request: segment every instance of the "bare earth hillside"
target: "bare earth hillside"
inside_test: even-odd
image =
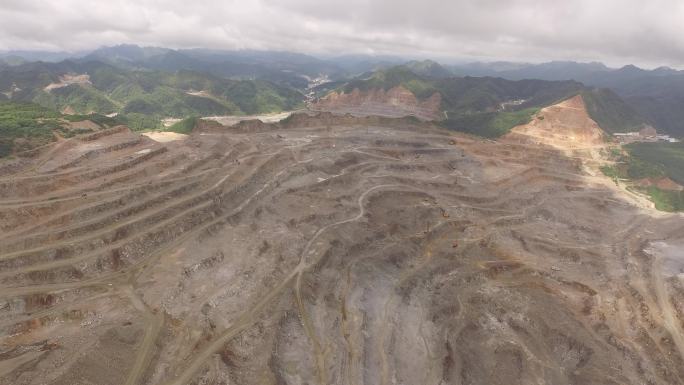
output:
[[[684,267],[684,218],[674,215],[657,215],[638,207],[589,171],[601,132],[587,116],[581,100],[573,99],[541,111],[536,120],[499,141],[482,140],[404,121],[300,116],[278,125],[211,127],[176,141],[157,142],[121,128],[59,142],[33,158],[1,166],[0,187],[0,385],[45,384],[279,384],[684,384],[684,286],[680,277]]]
[[[582,96],[578,95],[572,98],[552,106],[544,108],[540,114],[528,124],[514,128],[508,137],[525,136],[535,139],[539,142],[561,150],[583,149],[604,146],[604,133],[598,125],[588,115]]]
[[[418,100],[414,94],[403,86],[398,86],[385,91],[381,89],[373,89],[366,91],[355,89],[350,93],[338,92],[332,92],[312,105],[311,110],[326,111],[338,113],[349,113],[356,116],[374,116],[395,117],[413,116],[419,119],[428,121],[441,119],[441,95],[437,92],[427,99],[422,101]]]

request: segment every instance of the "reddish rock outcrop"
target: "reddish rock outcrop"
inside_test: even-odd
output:
[[[653,186],[658,188],[662,190],[675,191],[684,191],[684,186],[679,185],[678,183],[671,179],[667,177],[663,177],[661,178],[645,178],[637,181],[637,185],[641,187],[649,187]]]
[[[412,92],[402,86],[397,86],[386,91],[382,89],[372,89],[368,91],[361,91],[355,88],[351,93],[337,92],[332,92],[312,105],[310,109],[318,111],[326,111],[338,113],[349,113],[356,116],[367,116],[371,115],[389,117],[395,117],[414,116],[422,120],[438,120],[442,118],[440,107],[441,103],[441,96],[438,92],[421,102]]]

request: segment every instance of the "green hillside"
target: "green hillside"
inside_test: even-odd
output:
[[[644,124],[644,120],[639,114],[612,91],[605,89],[590,89],[575,81],[550,81],[529,79],[515,81],[492,77],[459,77],[447,76],[446,70],[441,70],[430,62],[412,62],[407,65],[397,66],[377,71],[369,75],[355,79],[343,85],[340,89],[347,94],[355,89],[362,91],[377,89],[387,90],[397,86],[402,86],[411,91],[419,99],[423,100],[435,93],[440,93],[442,97],[442,109],[448,118],[440,123],[447,128],[487,137],[497,137],[506,133],[514,126],[528,122],[539,109],[556,103],[578,94],[583,95],[589,114],[606,132],[632,131],[639,128]]]
[[[394,87],[402,85],[413,93],[419,98],[424,98],[428,97],[439,90],[431,80],[422,77],[413,72],[408,66],[396,66],[390,68],[374,72],[371,77],[365,78],[355,79],[345,84],[343,90],[348,93],[356,89],[363,91],[367,91],[373,89],[382,89],[387,90]]]
[[[31,101],[45,107],[49,108],[53,110],[60,111],[68,107],[74,112],[78,114],[87,114],[93,112],[108,114],[117,111],[117,105],[104,94],[91,86],[70,85],[62,88],[55,89],[49,92],[45,91],[41,91],[37,92]]]
[[[584,91],[583,90],[582,94],[587,110],[592,119],[597,122],[603,130],[610,133],[621,132],[628,132],[640,129],[644,125],[644,120],[635,110],[622,100],[619,96],[609,89],[593,89]]]
[[[22,103],[0,102],[0,158],[21,150],[48,143],[53,140],[52,130],[60,127],[57,119],[60,115],[55,112],[40,106],[28,103]]]
[[[612,178],[621,178],[632,182],[647,178],[656,179],[667,177],[679,184],[684,186],[684,143],[650,142],[640,142],[623,146],[626,151],[626,155],[620,154],[615,156],[615,166],[606,166],[602,168],[603,173]],[[631,182],[631,187],[648,195],[654,203],[657,209],[664,211],[684,211],[684,192],[661,189],[655,186],[642,187]]]
[[[6,102],[0,102],[0,158],[32,149],[49,143],[55,140],[57,135],[64,137],[69,137],[91,131],[78,128],[72,128],[69,123],[89,120],[103,128],[114,126],[123,123],[117,119],[95,114],[91,115],[62,115],[53,110],[34,103],[18,102]]]
[[[447,119],[441,123],[446,128],[488,138],[495,138],[503,135],[507,133],[514,127],[524,124],[529,123],[533,117],[539,110],[538,108],[528,108],[526,109],[517,111],[487,112],[483,112],[458,115],[452,118]]]
[[[397,66],[378,71],[367,77],[353,80],[343,86],[342,90],[347,93],[357,89],[364,91],[375,89],[388,89],[398,86],[403,86],[412,92],[419,99],[426,99],[436,92],[442,95],[442,108],[448,118],[440,123],[447,128],[487,137],[497,137],[504,134],[517,125],[526,123],[542,107],[561,101],[582,91],[584,87],[579,83],[571,81],[555,82],[531,80],[512,81],[498,78],[482,77],[463,77],[435,78],[420,76],[407,66]]]
[[[98,62],[76,63],[67,61],[60,63],[33,63],[0,69],[0,92],[11,92],[11,101],[32,102],[55,111],[68,111],[80,114],[96,113],[105,114],[118,112],[123,120],[131,123],[132,128],[157,128],[160,120],[167,117],[178,118],[198,116],[254,114],[291,110],[303,105],[303,96],[299,91],[262,80],[233,80],[202,73],[182,70],[174,72],[122,69]],[[59,84],[65,74],[72,75],[88,74],[90,81],[77,84],[64,84],[60,87],[45,88],[51,84]]]
[[[652,166],[653,169],[658,170],[679,184],[684,185],[684,142],[673,143],[661,142],[643,142],[630,144],[625,146],[631,157]]]
[[[165,131],[174,132],[184,134],[189,134],[194,128],[198,121],[198,117],[191,116],[180,121],[167,128]]]

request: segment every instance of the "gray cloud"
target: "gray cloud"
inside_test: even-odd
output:
[[[602,60],[614,64],[670,65],[684,67],[684,3],[680,0],[563,0],[420,0],[347,0],[343,1],[301,0],[93,0],[3,0],[0,6],[0,49],[80,50],[121,43],[132,43],[173,47],[204,47],[222,49],[240,49],[244,48],[286,50],[321,54],[368,53],[494,60],[540,61],[553,59]]]

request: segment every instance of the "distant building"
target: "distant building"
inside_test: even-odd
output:
[[[646,126],[640,130],[639,133],[640,136],[646,138],[656,138],[658,134],[655,128],[651,126]]]
[[[679,142],[679,140],[675,138],[673,138],[668,135],[657,135],[657,139],[660,141],[666,141],[671,143],[675,143]]]
[[[681,141],[668,135],[660,134],[657,133],[656,129],[651,126],[646,126],[638,132],[614,133],[613,135],[619,143],[624,144],[636,142],[650,142],[661,141],[674,143]]]

